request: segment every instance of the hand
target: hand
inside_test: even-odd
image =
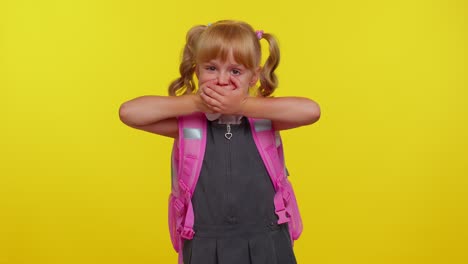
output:
[[[248,95],[246,92],[247,88],[240,87],[240,82],[235,78],[231,76],[230,81],[233,85],[222,86],[216,85],[216,82],[208,82],[200,87],[201,91],[200,95],[205,104],[213,111],[218,113],[227,114],[239,114],[242,110],[244,104],[247,99]]]
[[[204,113],[211,114],[215,113],[203,100],[200,95],[200,92],[197,94],[188,95],[193,98],[193,101],[197,110],[198,111]]]

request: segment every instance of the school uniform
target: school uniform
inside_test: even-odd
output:
[[[184,264],[295,264],[296,262],[290,238],[287,224],[278,225],[273,201],[275,190],[252,137],[250,125],[247,119],[242,117],[239,124],[230,124],[231,139],[227,139],[225,135],[227,131],[227,124],[221,124],[216,120],[207,122],[207,143],[203,162],[199,178],[192,198],[195,220],[194,227],[195,235],[192,240],[184,240],[183,247],[183,256]]]

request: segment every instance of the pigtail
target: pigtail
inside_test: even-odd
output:
[[[173,81],[170,85],[168,91],[169,95],[173,96],[193,93],[196,87],[195,83],[193,79],[193,75],[195,71],[195,47],[199,37],[204,30],[208,27],[200,24],[199,26],[195,26],[189,30],[186,36],[186,44],[183,51],[183,55],[181,63],[179,67],[180,77]]]
[[[274,91],[278,85],[278,80],[276,75],[274,72],[277,67],[278,67],[280,59],[280,53],[277,41],[273,35],[266,33],[261,34],[261,38],[265,39],[269,44],[269,56],[266,61],[260,73],[260,86],[258,90],[259,95],[266,97],[271,95]]]

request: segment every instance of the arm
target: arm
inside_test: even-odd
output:
[[[244,89],[226,89],[213,84],[202,89],[201,97],[205,103],[209,106],[212,111],[224,114],[236,114],[256,118],[262,118],[272,120],[273,126],[275,130],[283,130],[311,124],[317,121],[320,117],[320,109],[317,103],[309,99],[300,97],[248,97]]]
[[[178,136],[178,126],[176,117],[178,116],[190,114],[194,112],[205,110],[200,97],[196,95],[184,95],[182,96],[142,96],[123,103],[120,107],[119,112],[120,120],[127,125],[134,128],[165,136],[175,138]]]
[[[272,120],[274,130],[284,130],[315,123],[320,117],[320,108],[317,103],[307,98],[297,97],[247,97],[242,104],[239,113],[245,116],[256,118],[262,118]]]

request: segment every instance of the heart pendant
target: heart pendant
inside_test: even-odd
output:
[[[232,135],[232,133],[228,132],[226,134],[225,132],[225,136],[229,141],[231,139]]]

